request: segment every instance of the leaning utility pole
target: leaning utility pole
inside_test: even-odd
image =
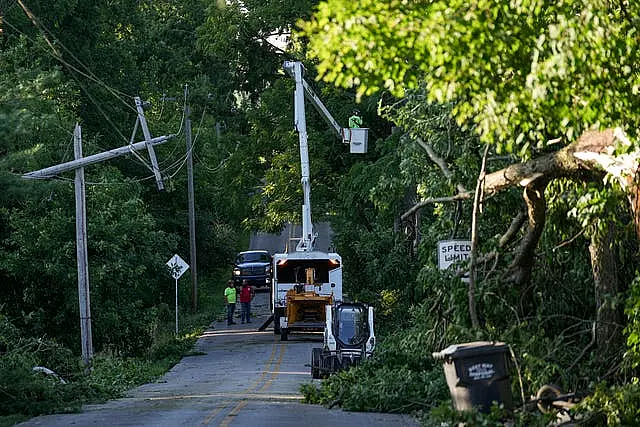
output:
[[[159,170],[157,161],[151,140],[151,137],[143,110],[143,103],[139,97],[135,97],[136,108],[138,113],[132,136],[132,141],[135,136],[138,123],[141,125],[145,141],[145,145],[148,151],[152,166],[151,168],[156,180],[157,186],[159,191],[164,190],[164,185]]]
[[[51,178],[63,172],[74,170],[81,167],[107,160],[126,154],[127,154],[147,148],[147,142],[143,141],[114,149],[101,153],[85,157],[28,173],[22,175],[23,178],[32,179],[44,179]],[[155,137],[150,140],[151,145],[157,145],[165,142],[176,135],[169,135],[167,136]]]
[[[76,170],[75,187],[76,213],[76,234],[78,277],[78,286],[82,350],[82,356],[85,367],[89,367],[93,354],[90,307],[90,298],[87,247],[86,216],[86,205],[84,175],[84,166],[92,164],[146,148],[149,152],[159,190],[164,188],[161,176],[157,166],[157,161],[153,152],[153,145],[162,143],[176,136],[172,135],[151,138],[140,103],[138,110],[138,116],[134,129],[134,138],[138,123],[142,123],[145,141],[86,157],[82,157],[82,141],[80,124],[76,124],[74,132],[74,148],[75,160],[25,174],[21,177],[28,179],[42,179],[51,178],[64,171]],[[139,102],[139,98],[136,98],[136,106]]]

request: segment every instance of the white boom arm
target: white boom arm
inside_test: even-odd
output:
[[[294,121],[295,127],[299,135],[299,139],[302,181],[304,201],[302,208],[302,236],[296,247],[296,251],[307,252],[313,250],[317,233],[314,233],[311,220],[310,183],[310,174],[308,152],[308,145],[306,125],[304,97],[304,87],[305,83],[302,76],[303,72],[303,68],[301,62],[285,62],[283,67],[295,80],[296,85],[294,95]]]
[[[304,201],[302,208],[302,236],[296,247],[296,251],[303,252],[313,251],[317,234],[313,230],[311,219],[310,184],[310,176],[308,152],[308,142],[306,124],[305,106],[304,101],[306,97],[315,107],[322,116],[333,128],[343,143],[352,144],[352,152],[366,152],[367,138],[367,128],[356,129],[342,128],[332,116],[319,98],[303,78],[304,68],[301,62],[295,61],[285,61],[283,65],[284,70],[295,79],[296,86],[294,96],[294,119],[295,127],[299,135],[299,139],[301,163],[302,182]],[[357,151],[353,151],[353,144],[358,145]]]

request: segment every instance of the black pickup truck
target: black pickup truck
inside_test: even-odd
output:
[[[256,287],[270,286],[272,274],[272,258],[267,250],[251,250],[242,252],[236,256],[235,265],[233,271],[233,280],[236,285],[241,285],[244,280],[248,280],[249,284]]]

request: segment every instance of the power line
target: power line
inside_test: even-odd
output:
[[[44,53],[54,58],[71,71],[70,75],[86,95],[89,100],[123,141],[127,141],[127,139],[110,117],[102,108],[83,83],[76,75],[76,73],[98,84],[105,89],[117,99],[133,111],[138,112],[121,97],[126,96],[130,96],[110,86],[101,80],[84,64],[50,31],[38,21],[37,17],[25,6],[21,4],[25,12],[32,22],[40,31],[51,48],[52,52],[43,49]],[[66,61],[45,35],[50,34],[52,38],[58,44],[77,62],[89,72],[87,74],[73,65]],[[23,35],[35,45],[33,46],[40,46],[32,38],[10,23],[6,23],[16,32]],[[145,166],[149,168],[148,163],[132,149],[132,153],[137,160]],[[179,132],[181,132],[184,116],[183,112]],[[105,148],[97,147],[103,150]]]
[[[105,83],[94,74],[88,66],[87,66],[75,56],[73,52],[66,47],[47,27],[43,25],[33,13],[23,4],[21,0],[17,0],[18,3],[34,25],[40,30],[48,44],[51,48],[53,52],[52,56],[66,66],[102,86],[124,104],[129,108],[133,108],[116,93],[118,93],[125,97],[132,98],[132,96],[113,88]],[[89,73],[87,74],[65,61],[60,53],[50,41],[47,37],[48,35],[66,52],[81,66]]]
[[[105,89],[119,101],[135,112],[133,107],[122,98],[131,96],[107,84],[96,76],[93,72],[44,25],[37,18],[20,0],[17,0],[25,13],[40,32],[52,51],[42,50],[47,54],[54,58],[69,70],[72,77],[85,94],[90,101],[109,124],[125,142],[127,139],[92,95],[76,74],[96,83]],[[162,170],[166,173],[174,169],[176,170],[168,176],[174,178],[186,163],[188,156],[192,153],[185,153]],[[78,63],[86,72],[82,70],[65,60],[49,37]],[[176,135],[180,134],[185,120],[185,113],[188,101],[186,91],[183,103],[183,112],[180,123],[179,129]],[[202,115],[199,126],[190,151],[193,152],[197,140],[200,134],[206,111],[205,107]],[[8,26],[31,41],[35,46],[39,46],[32,38],[7,21]],[[132,151],[133,156],[146,167],[150,168],[149,163],[133,150]],[[177,144],[169,155],[171,157],[177,148]],[[164,109],[164,101],[168,99],[163,96],[162,99]]]
[[[125,104],[131,110],[136,111],[133,107],[125,102],[122,98],[115,94],[117,90],[110,87],[100,80],[87,74],[65,61],[62,57],[40,48],[44,53],[54,58],[70,70],[70,71],[74,71],[90,80],[94,81],[107,89],[117,99]],[[71,76],[77,83],[86,95],[92,104],[97,108],[100,113],[115,130],[122,139],[126,141],[127,139],[104,111],[82,83],[73,72],[71,74]],[[31,37],[20,30],[5,19],[4,23],[5,23],[16,32],[24,36],[34,44],[34,46],[39,47],[39,44]]]

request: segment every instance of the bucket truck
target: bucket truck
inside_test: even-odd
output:
[[[273,254],[272,304],[274,328],[274,333],[280,334],[282,341],[287,340],[290,331],[323,331],[326,323],[326,305],[332,306],[342,301],[342,259],[338,253],[315,251],[316,236],[311,219],[311,192],[305,108],[305,98],[311,102],[323,117],[334,129],[342,142],[350,145],[351,153],[365,153],[367,149],[368,128],[341,128],[303,77],[304,68],[300,62],[286,61],[283,66],[284,71],[295,79],[294,106],[294,120],[299,140],[303,195],[302,216],[302,234],[293,252]]]

